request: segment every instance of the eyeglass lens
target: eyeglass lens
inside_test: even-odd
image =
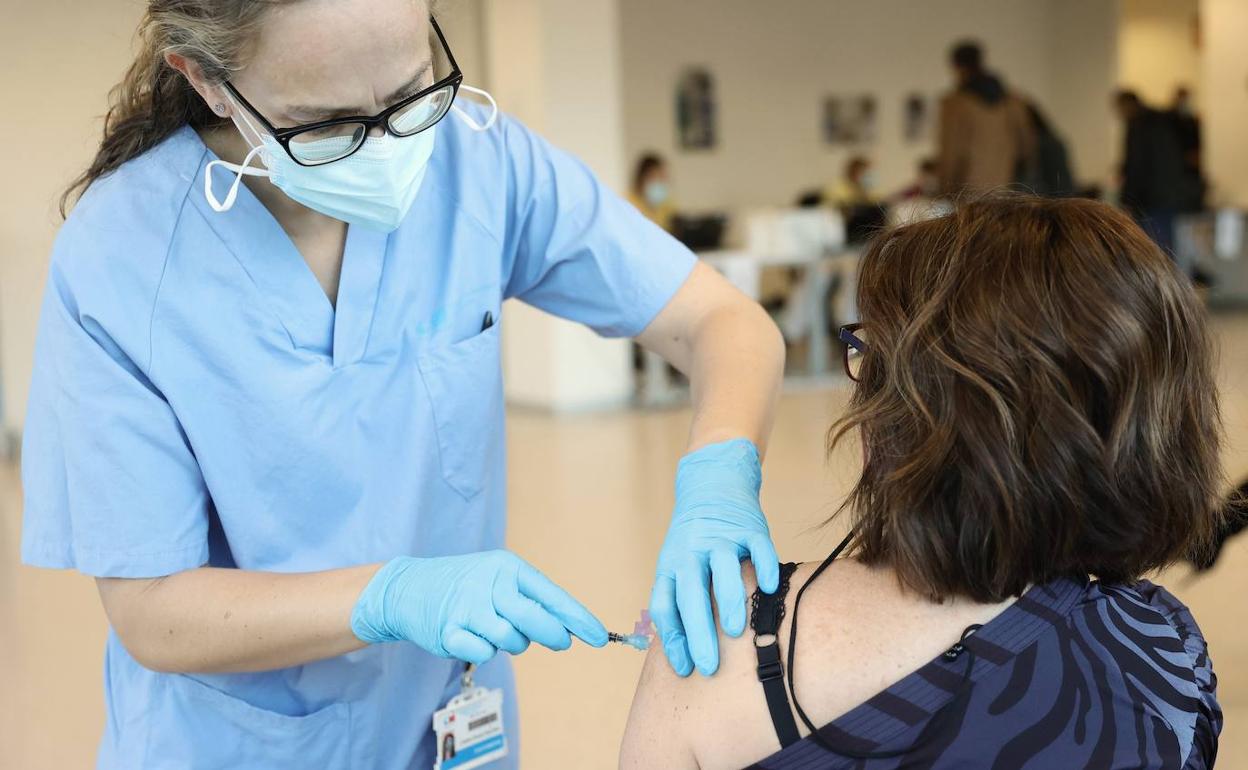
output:
[[[406,106],[389,116],[388,123],[390,131],[399,136],[408,136],[421,132],[439,121],[450,107],[454,94],[454,85],[448,85]]]
[[[859,378],[863,357],[863,352],[854,346],[846,344],[846,357],[845,362],[847,375],[856,382]],[[867,342],[865,331],[860,329],[853,333],[858,339]]]
[[[362,123],[346,123],[329,126],[297,134],[290,138],[289,149],[296,160],[308,165],[319,165],[343,158],[355,151],[364,140],[367,134],[367,126]]]

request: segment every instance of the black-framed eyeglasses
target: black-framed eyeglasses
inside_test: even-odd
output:
[[[855,323],[840,327],[838,337],[843,345],[843,362],[846,375],[854,382],[858,382],[863,356],[868,348],[862,332],[863,324]]]
[[[344,159],[359,150],[372,130],[380,127],[395,137],[409,137],[428,129],[443,119],[453,104],[463,80],[463,75],[437,22],[431,19],[431,23],[451,68],[451,73],[431,86],[401,100],[374,116],[352,116],[327,120],[286,128],[278,128],[263,115],[228,81],[223,84],[238,102],[256,117],[295,162],[303,166],[318,166]]]

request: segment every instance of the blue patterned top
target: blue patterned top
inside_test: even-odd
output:
[[[1213,767],[1223,718],[1216,697],[1216,680],[1205,641],[1188,608],[1167,591],[1146,581],[1130,586],[1062,580],[1033,588],[964,643],[975,656],[966,697],[958,698],[969,659],[939,657],[819,730],[820,737],[847,754],[833,753],[808,737],[751,766],[758,770],[898,770],[980,767],[993,769],[1062,768],[1206,770]],[[850,754],[903,752],[888,758],[856,758]]]

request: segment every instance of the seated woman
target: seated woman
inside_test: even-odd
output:
[[[858,355],[846,365],[856,383],[848,412],[829,432],[830,447],[856,434],[862,444],[863,472],[846,503],[853,534],[822,564],[803,564],[785,575],[776,605],[755,592],[750,633],[721,640],[721,669],[712,677],[677,678],[656,645],[643,672],[620,757],[624,768],[1209,768],[1213,763],[1222,722],[1210,659],[1198,625],[1180,600],[1140,577],[1204,547],[1216,528],[1220,424],[1210,342],[1199,301],[1165,255],[1123,214],[1091,201],[1001,197],[968,204],[948,216],[887,231],[862,258],[858,291],[862,324],[842,333]]]
[[[671,183],[667,162],[660,156],[654,153],[646,153],[639,158],[634,171],[632,183],[629,193],[629,201],[650,220],[669,233],[674,230],[676,210],[671,198]]]

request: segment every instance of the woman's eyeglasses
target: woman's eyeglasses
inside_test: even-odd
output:
[[[838,336],[843,346],[843,362],[846,375],[854,382],[858,382],[863,356],[867,349],[862,323],[856,323],[840,327]]]
[[[380,128],[397,137],[409,137],[426,130],[439,122],[451,108],[463,79],[463,75],[438,24],[431,19],[432,27],[446,55],[452,73],[431,86],[401,100],[375,116],[356,116],[333,119],[286,128],[277,128],[239,93],[232,83],[225,81],[224,86],[242,106],[255,115],[294,161],[303,166],[318,166],[344,159],[359,150],[372,130]]]

